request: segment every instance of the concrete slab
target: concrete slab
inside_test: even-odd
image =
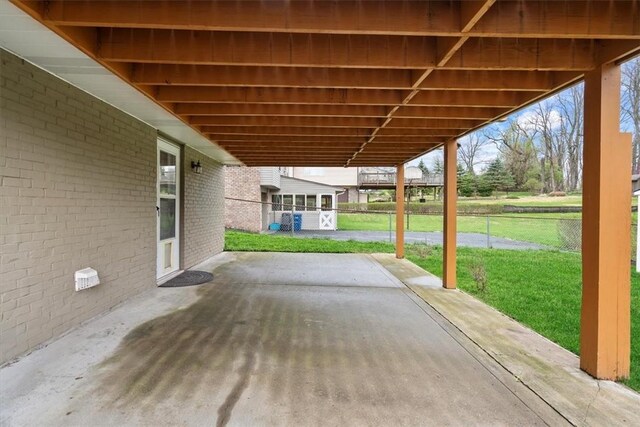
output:
[[[364,255],[226,253],[197,268],[214,270],[214,281],[195,288],[159,288],[133,300],[43,348],[0,370],[0,423],[8,425],[310,425],[561,425],[564,419],[433,310],[370,256]]]
[[[463,292],[443,289],[439,278],[425,271],[407,260],[398,260],[391,254],[374,254],[374,258],[470,339],[482,348],[486,353],[573,424],[581,426],[640,425],[640,394],[620,384],[610,381],[598,381],[579,369],[579,360],[577,356],[510,318]]]

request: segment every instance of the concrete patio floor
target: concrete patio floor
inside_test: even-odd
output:
[[[213,282],[193,288],[153,289],[0,370],[0,425],[449,425],[564,425],[568,420],[490,354],[478,346],[400,280],[423,282],[405,263],[389,258],[358,255],[252,253],[224,253],[197,267],[214,272]],[[633,403],[635,393],[629,392],[625,403]]]

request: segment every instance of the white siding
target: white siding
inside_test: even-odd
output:
[[[280,188],[281,182],[281,177],[279,169],[276,167],[259,167],[260,179],[260,186],[266,187],[272,189],[276,189]]]
[[[293,170],[293,177],[295,178],[313,181],[329,185],[342,187],[351,186],[357,186],[357,174],[358,168],[326,167],[315,167],[311,168],[299,167],[295,167]]]

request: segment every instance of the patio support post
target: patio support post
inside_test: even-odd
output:
[[[631,231],[631,175],[632,153],[631,135],[620,133],[619,127],[620,107],[620,66],[613,64],[604,64],[585,75],[584,108],[584,160],[583,197],[582,250],[583,283],[582,294],[580,367],[595,378],[616,380],[628,377],[630,368],[630,263]]]
[[[443,275],[442,279],[444,288],[451,289],[456,289],[456,246],[457,224],[457,141],[454,139],[445,143],[444,150],[444,201],[443,224]]]
[[[396,258],[400,259],[404,258],[404,209],[405,211],[404,203],[404,164],[398,164],[396,174]]]

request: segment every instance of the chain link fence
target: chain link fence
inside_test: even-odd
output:
[[[380,211],[330,208],[313,206],[273,204],[265,201],[255,201],[236,199],[229,199],[235,202],[232,212],[227,212],[227,216],[237,220],[243,218],[253,218],[253,224],[259,221],[258,227],[265,233],[282,234],[300,237],[323,238],[342,240],[381,241],[395,242],[396,213],[388,211]],[[582,244],[582,219],[580,213],[553,214],[526,214],[499,214],[487,215],[459,214],[457,220],[458,245],[481,248],[532,250],[557,250],[580,253]],[[405,218],[405,240],[408,244],[415,243],[423,243],[437,245],[442,243],[443,219],[442,214],[418,213],[406,213]],[[633,223],[630,230],[632,259],[636,259],[637,224]],[[255,231],[256,226],[252,225],[251,231]]]

